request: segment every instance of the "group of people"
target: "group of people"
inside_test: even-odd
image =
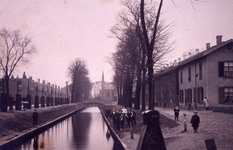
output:
[[[194,133],[197,133],[197,130],[199,126],[200,121],[200,117],[197,115],[197,111],[195,110],[194,109],[194,114],[191,119],[191,120],[190,124],[191,123],[194,130]],[[178,106],[177,105],[174,109],[175,121],[179,121],[179,114],[180,110]],[[181,132],[186,132],[187,130],[187,121],[186,114],[183,114],[184,129],[185,130]]]
[[[130,109],[128,110],[127,111],[126,107],[121,108],[123,109],[118,110],[112,109],[112,111],[108,108],[107,108],[105,113],[106,117],[108,120],[112,120],[114,125],[114,127],[116,130],[120,130],[124,132],[124,127],[125,121],[127,122],[128,126],[132,126],[136,125],[136,113]]]

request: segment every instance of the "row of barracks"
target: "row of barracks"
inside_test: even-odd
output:
[[[68,89],[68,85],[64,86],[66,87],[62,87],[52,84],[51,85],[48,81],[47,84],[44,79],[41,83],[40,79],[39,79],[36,81],[31,78],[33,77],[28,77],[27,79],[25,72],[24,73],[22,77],[22,78],[17,77],[15,79],[13,75],[9,80],[9,91],[11,98],[12,96],[15,101],[16,99],[16,95],[21,95],[21,97],[22,99],[27,97],[27,95],[31,95],[31,100],[33,105],[35,101],[35,96],[41,97],[62,98],[69,98],[70,100],[70,90]],[[0,93],[4,93],[6,92],[4,79],[2,79],[0,83]]]
[[[160,71],[155,74],[154,81],[155,103],[161,106],[173,104],[186,107],[190,106],[193,108],[199,108],[203,107],[203,99],[207,96],[210,107],[213,109],[217,107],[229,107],[233,106],[233,39],[222,42],[222,35],[216,37],[216,45],[211,47],[209,42],[206,45],[206,50],[200,52],[197,48],[194,53],[189,53],[186,55],[184,55],[184,60],[182,62],[180,58],[171,65],[164,66]]]

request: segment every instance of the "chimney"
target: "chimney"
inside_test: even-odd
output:
[[[217,45],[221,43],[222,41],[222,35],[218,35],[217,37],[216,35],[216,43]]]
[[[199,53],[199,49],[195,49],[195,54]]]
[[[178,65],[177,64],[177,60],[174,60],[174,66]]]
[[[174,63],[170,62],[170,66],[173,66],[173,64]]]
[[[187,57],[187,53],[184,53],[183,56],[184,61]]]
[[[181,58],[178,58],[178,62],[182,61],[181,60]]]
[[[210,47],[210,43],[206,43],[206,49],[207,51]]]
[[[188,57],[191,57],[192,56],[192,52],[188,52]]]

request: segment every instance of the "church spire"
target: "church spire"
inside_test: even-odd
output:
[[[104,81],[104,71],[102,71],[102,89],[103,91]]]
[[[104,82],[104,71],[102,71],[102,82]]]

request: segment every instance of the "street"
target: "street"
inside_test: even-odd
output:
[[[190,123],[191,118],[193,114],[193,110],[183,110],[181,109],[179,117],[179,126],[173,128],[169,128],[167,127],[162,129],[163,136],[165,140],[166,146],[168,150],[202,150],[206,149],[205,140],[208,139],[214,139],[218,150],[231,150],[233,146],[233,126],[232,128],[233,122],[233,115],[231,114],[227,114],[210,111],[198,111],[198,114],[200,118],[200,124],[198,129],[198,133],[194,133],[193,129]],[[173,109],[169,108],[162,108],[156,107],[156,111],[157,110],[162,114],[169,118],[173,119],[174,121],[174,114]],[[183,133],[180,132],[184,130],[183,120],[183,116],[184,112],[187,116],[187,127],[188,131]]]

